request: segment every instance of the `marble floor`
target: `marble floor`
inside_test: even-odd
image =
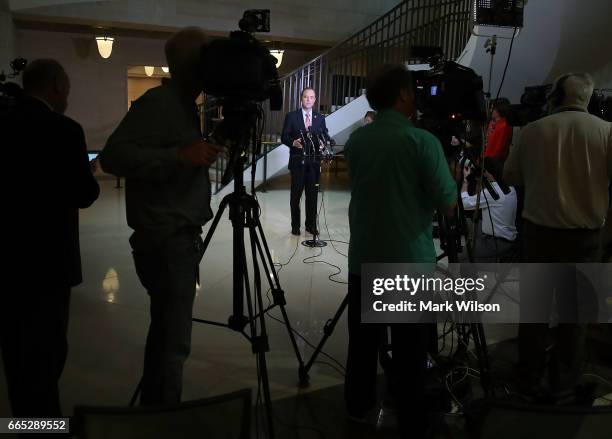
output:
[[[131,231],[126,224],[123,189],[116,189],[114,180],[100,180],[101,196],[91,208],[81,211],[80,227],[84,282],[72,291],[69,337],[69,355],[61,381],[62,405],[68,414],[76,404],[123,405],[129,401],[140,377],[146,332],[148,327],[148,298],[135,273],[128,241]],[[312,344],[321,338],[323,325],[335,312],[346,292],[347,245],[339,241],[322,249],[312,249],[299,244],[307,238],[303,229],[300,238],[290,234],[289,196],[285,176],[267,186],[267,192],[257,192],[262,211],[261,222],[275,263],[284,264],[280,270],[280,282],[285,291],[290,322]],[[193,399],[256,386],[256,368],[250,345],[242,335],[232,330],[195,323],[193,330],[192,351],[185,368],[183,400]],[[200,283],[194,307],[194,317],[225,322],[232,311],[232,283],[231,224],[225,214],[200,265]],[[283,398],[297,393],[297,362],[285,326],[270,318],[267,325],[271,348],[268,356],[272,398]],[[349,196],[344,184],[336,185],[324,194],[324,209],[321,214],[321,238],[347,242],[349,237],[347,212]],[[316,363],[312,369],[310,391],[342,383],[342,376],[335,368]],[[346,355],[346,325],[343,317],[324,350],[343,365]],[[3,375],[0,382],[0,414],[10,414]],[[303,356],[309,356],[311,351],[303,340],[297,340]],[[213,197],[213,211],[217,209],[220,200]],[[276,309],[269,313],[278,318],[282,314]]]
[[[131,232],[126,223],[124,204],[124,190],[115,188],[115,181],[102,179],[100,199],[90,208],[82,211],[80,227],[84,282],[73,290],[69,331],[69,355],[61,382],[62,407],[68,416],[76,405],[127,405],[139,381],[148,322],[148,296],[138,280],[133,266],[128,239]],[[335,240],[325,248],[313,249],[300,245],[307,235],[296,237],[290,234],[288,176],[277,177],[267,184],[265,192],[258,191],[257,196],[261,206],[261,221],[275,263],[280,264],[279,276],[286,295],[289,319],[295,330],[313,345],[321,339],[325,322],[333,316],[346,294],[347,260],[349,233],[347,212],[349,199],[345,173],[327,173],[322,176],[323,200],[320,218],[321,239]],[[242,335],[229,329],[195,323],[193,330],[192,351],[185,368],[183,400],[190,400],[225,393],[246,387],[256,388],[256,367],[250,344]],[[268,317],[270,351],[267,355],[272,399],[278,400],[339,385],[344,381],[341,371],[330,359],[320,356],[310,372],[310,386],[306,389],[298,387],[297,363],[285,326]],[[225,215],[200,265],[201,280],[194,308],[194,317],[224,322],[231,313],[232,291],[231,224]],[[343,365],[346,359],[347,339],[346,321],[343,315],[324,348],[325,352]],[[495,327],[487,330],[490,343],[515,336],[515,328]],[[4,376],[0,376],[0,417],[10,415],[5,387]],[[313,350],[298,338],[299,351],[307,359]],[[278,319],[281,314],[276,308],[269,314]],[[221,201],[213,197],[213,211]]]

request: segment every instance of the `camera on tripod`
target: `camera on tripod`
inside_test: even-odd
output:
[[[227,184],[236,172],[241,172],[240,165],[246,161],[245,155],[248,145],[252,143],[254,155],[262,152],[258,150],[259,141],[255,137],[257,121],[264,116],[260,103],[269,99],[270,110],[279,111],[282,106],[282,95],[276,67],[276,59],[270,53],[251,33],[256,32],[270,32],[270,10],[246,10],[239,24],[240,30],[231,32],[229,39],[220,39],[212,41],[203,51],[201,61],[201,73],[204,83],[204,92],[215,97],[219,106],[223,107],[223,119],[214,129],[209,137],[213,143],[229,146],[230,156],[227,167],[222,178],[222,184]]]
[[[484,120],[486,116],[484,109],[484,99],[482,78],[471,69],[460,65],[452,61],[440,61],[430,70],[424,70],[413,72],[415,80],[416,106],[425,118],[431,117],[441,119],[450,119],[454,121],[475,120]]]
[[[513,126],[522,127],[543,117],[549,114],[548,102],[548,98],[552,89],[552,84],[545,84],[547,85],[531,86],[526,86],[520,100],[520,104],[511,105],[507,119],[509,125]],[[588,112],[609,122],[612,122],[612,95],[610,95],[611,90],[601,89],[594,90],[588,106]]]
[[[270,10],[246,10],[239,24],[240,30],[231,32],[229,39],[221,39],[212,41],[204,51],[202,58],[202,71],[205,93],[212,95],[223,101],[224,105],[239,105],[248,102],[260,102],[270,99],[270,108],[274,111],[280,110],[282,106],[282,91],[280,87],[276,65],[276,59],[270,53],[251,33],[256,32],[269,32]]]
[[[548,96],[553,86],[549,84],[548,85],[532,86],[525,87],[525,88],[520,100],[520,104],[510,105],[507,120],[509,125],[522,127],[545,116],[547,112]]]
[[[444,148],[446,156],[449,158],[458,156],[464,143],[453,144],[452,137],[465,138],[466,125],[469,121],[474,127],[477,122],[485,122],[486,114],[482,78],[471,69],[460,65],[452,61],[436,61],[432,69],[413,72],[416,106],[420,114],[419,125],[438,137]]]

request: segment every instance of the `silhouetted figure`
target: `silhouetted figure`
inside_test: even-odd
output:
[[[181,403],[183,367],[191,348],[192,313],[200,261],[203,255],[202,226],[212,218],[209,168],[223,148],[203,141],[195,100],[202,91],[203,85],[199,68],[201,52],[208,39],[200,28],[187,28],[178,32],[167,41],[165,48],[166,56],[172,79],[148,91],[133,104],[127,114],[108,140],[100,156],[100,164],[105,171],[126,179],[126,211],[128,224],[134,231],[130,238],[136,271],[150,298],[150,324],[146,343],[141,398],[142,405]]]
[[[386,341],[386,325],[361,323],[361,289],[362,263],[435,263],[436,257],[432,234],[432,218],[436,208],[449,215],[456,204],[457,186],[451,175],[440,143],[435,136],[424,130],[416,128],[410,120],[415,111],[413,83],[410,72],[402,65],[384,66],[368,78],[366,96],[372,108],[378,112],[374,122],[359,128],[349,138],[345,150],[348,167],[351,196],[349,211],[350,237],[349,253],[348,318],[349,343],[345,387],[345,399],[347,410],[352,419],[363,420],[376,404],[377,359],[381,344]],[[427,352],[431,327],[427,324],[391,324],[391,363],[385,365],[386,374],[395,380],[391,388],[396,401],[401,437],[425,437],[428,428],[427,409],[423,403]]]
[[[524,127],[517,143],[512,149],[503,171],[507,184],[524,185],[525,197],[523,213],[523,262],[546,263],[535,270],[525,265],[521,272],[520,295],[520,316],[522,324],[519,331],[519,368],[523,392],[538,396],[559,394],[572,389],[578,382],[583,355],[585,325],[575,324],[586,316],[580,316],[579,310],[589,306],[588,288],[578,289],[586,284],[586,279],[573,267],[574,263],[600,262],[600,231],[606,220],[608,205],[608,187],[612,178],[612,125],[587,112],[587,107],[593,91],[593,82],[588,74],[565,74],[558,79],[549,98],[551,114]],[[557,315],[558,325],[555,332],[551,334],[548,322],[552,320],[553,310]],[[548,373],[548,382],[543,381]]]
[[[15,109],[7,118],[0,121],[5,155],[3,172],[8,176],[9,199],[4,201],[10,208],[9,225],[6,229],[5,257],[10,258],[7,283],[3,291],[0,317],[2,350],[8,383],[8,392],[14,417],[61,417],[58,383],[67,357],[67,331],[71,287],[82,283],[79,237],[79,208],[89,207],[99,196],[99,187],[90,170],[84,134],[80,124],[62,114],[66,111],[70,84],[67,74],[57,61],[50,59],[39,59],[30,63],[23,74],[23,83],[26,94]]]

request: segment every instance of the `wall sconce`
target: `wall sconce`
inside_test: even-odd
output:
[[[105,36],[98,36],[95,37],[99,53],[102,58],[106,59],[111,56],[114,38]]]
[[[163,72],[167,74],[168,72],[169,74],[169,67],[166,66],[162,66],[161,68]]]
[[[149,77],[151,77],[154,73],[154,66],[144,66],[144,70],[146,75]]]
[[[279,68],[282,62],[284,51],[285,50],[270,50],[270,54],[274,56],[277,60],[276,64],[276,68]]]

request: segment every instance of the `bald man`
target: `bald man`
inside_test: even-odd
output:
[[[199,28],[186,28],[171,37],[166,43],[165,52],[172,79],[150,90],[134,102],[127,114],[109,139],[100,157],[102,168],[109,173],[126,178],[126,208],[128,225],[135,231],[130,238],[136,271],[150,298],[150,324],[146,344],[141,399],[143,405],[180,403],[183,367],[190,351],[192,312],[199,263],[203,255],[202,226],[211,219],[209,168],[222,148],[203,141],[195,100],[203,88],[199,67],[201,50],[207,43],[207,36]]]
[[[62,417],[58,383],[66,361],[68,348],[67,333],[71,288],[82,282],[79,236],[79,209],[89,207],[98,197],[99,187],[90,170],[84,133],[79,123],[62,114],[67,110],[70,87],[69,78],[63,67],[54,59],[40,59],[30,62],[23,74],[24,96],[12,113],[0,119],[0,130],[3,139],[6,181],[12,183],[4,201],[11,211],[5,218],[8,222],[2,248],[10,261],[5,273],[10,273],[0,301],[0,339],[13,417]],[[27,271],[27,279],[17,273]]]

